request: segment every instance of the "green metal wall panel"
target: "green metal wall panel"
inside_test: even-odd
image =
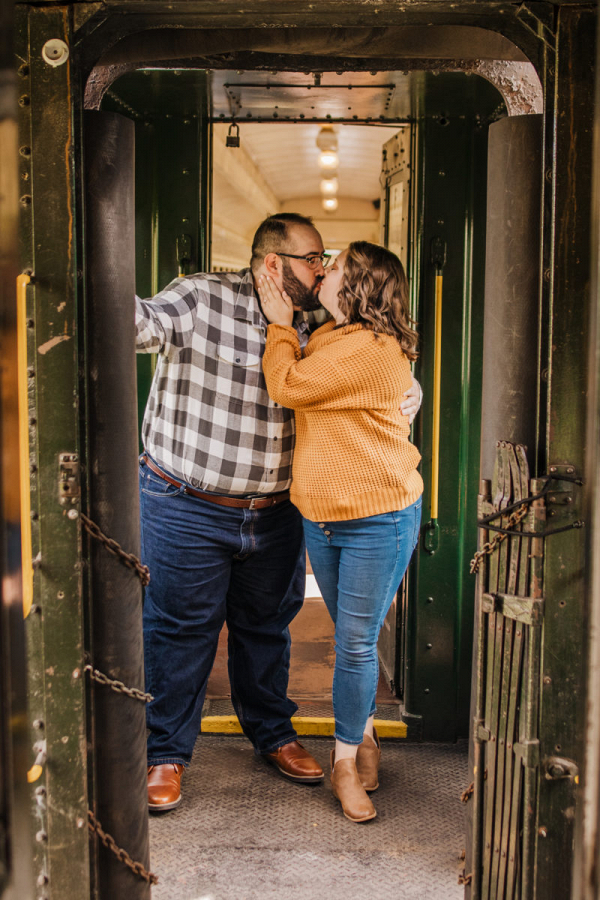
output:
[[[29,291],[30,440],[34,558],[38,556],[34,580],[34,606],[28,618],[30,722],[32,746],[46,740],[46,759],[41,758],[43,773],[31,786],[32,834],[35,850],[34,871],[49,898],[87,899],[90,894],[87,816],[87,771],[85,686],[82,666],[84,654],[81,551],[76,503],[59,503],[59,453],[79,454],[78,359],[77,305],[79,300],[78,257],[76,242],[77,204],[75,187],[77,83],[70,60],[56,68],[45,63],[41,51],[47,40],[58,39],[70,45],[71,35],[68,9],[18,8],[17,54],[21,65],[21,105],[22,265],[33,273],[33,284]],[[36,754],[32,749],[31,766]]]

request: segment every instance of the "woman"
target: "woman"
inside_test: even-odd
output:
[[[407,280],[400,260],[387,249],[365,242],[355,242],[326,270],[318,298],[332,318],[313,333],[302,355],[293,323],[292,301],[285,291],[282,295],[268,276],[262,276],[258,288],[262,309],[269,322],[263,366],[269,393],[275,401],[295,410],[296,432],[291,499],[302,513],[308,552],[316,579],[335,625],[336,655],[333,686],[336,743],[332,756],[332,786],[347,818],[362,823],[377,816],[367,792],[378,788],[379,741],[373,727],[378,676],[377,637],[418,539],[423,482],[416,468],[421,456],[409,440],[409,423],[399,410],[403,393],[411,384],[410,361],[416,358],[417,335],[410,326]]]

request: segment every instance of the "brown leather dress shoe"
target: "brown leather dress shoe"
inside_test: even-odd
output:
[[[324,778],[323,770],[316,761],[302,746],[298,741],[293,741],[284,745],[271,753],[262,754],[266,759],[277,768],[283,776],[293,781],[301,783],[321,783]]]
[[[167,763],[167,764],[148,765],[148,805],[150,811],[167,811],[173,809],[181,803],[181,779],[184,768],[182,764]]]

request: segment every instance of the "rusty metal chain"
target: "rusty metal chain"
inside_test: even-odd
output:
[[[110,678],[89,664],[84,667],[84,671],[89,672],[91,679],[101,684],[108,686],[114,691],[118,693],[122,693],[134,699],[147,703],[151,702],[154,698],[151,694],[146,693],[139,689],[127,687],[123,682]]]
[[[143,586],[149,585],[150,579],[150,573],[148,567],[142,564],[140,560],[132,553],[128,553],[122,549],[118,542],[104,534],[100,529],[89,517],[80,512],[80,517],[87,532],[102,543],[108,551],[119,558],[128,567],[135,571]]]
[[[470,885],[472,881],[472,873],[466,874],[464,868],[460,874],[459,873],[458,880],[458,885]]]
[[[460,798],[462,803],[467,803],[474,792],[474,788],[475,786],[473,781],[469,786],[469,787],[464,790]]]
[[[159,880],[156,875],[146,870],[142,864],[134,861],[128,853],[123,849],[118,847],[113,837],[105,832],[91,810],[88,810],[88,827],[91,834],[96,834],[103,844],[108,849],[136,875],[151,884],[157,884]]]
[[[507,539],[508,535],[498,532],[492,540],[483,544],[482,548],[476,552],[470,564],[470,574],[476,574],[478,571],[484,556],[491,555],[502,542]],[[521,508],[514,511],[510,516],[508,520],[508,528],[511,529],[524,519],[528,512],[531,498],[528,498],[522,502],[525,504]]]

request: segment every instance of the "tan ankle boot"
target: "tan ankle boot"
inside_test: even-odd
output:
[[[373,738],[365,736],[362,743],[359,745],[356,760],[356,767],[361,784],[366,791],[373,791],[377,789],[379,785],[378,776],[378,770],[381,754],[380,741],[374,728],[373,734]]]
[[[355,760],[348,758],[335,762],[335,751],[331,750],[331,782],[334,795],[340,800],[344,815],[353,822],[363,822],[373,819],[377,814],[374,807],[360,782],[356,769]]]

